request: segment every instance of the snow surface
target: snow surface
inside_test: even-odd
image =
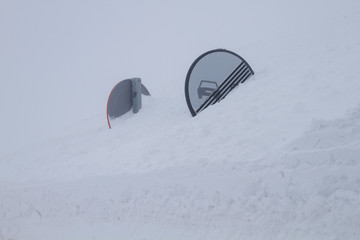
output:
[[[43,239],[282,239],[360,239],[360,13],[360,2],[356,0],[302,1],[263,0],[245,1],[94,1],[1,0],[0,5],[0,112],[0,240]],[[228,95],[220,104],[212,105],[193,119],[187,108],[184,95],[185,76],[193,60],[204,52],[216,48],[225,48],[240,54],[254,69],[255,75]],[[117,82],[130,77],[140,77],[153,96],[143,98],[143,109],[136,115],[129,113],[113,122],[113,130],[107,127],[105,106],[109,92]]]

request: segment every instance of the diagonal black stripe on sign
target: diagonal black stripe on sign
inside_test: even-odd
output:
[[[218,103],[220,101],[224,98],[223,96],[225,95],[235,87],[237,86],[239,82],[243,80],[246,76],[246,75],[250,73],[249,69],[245,69],[236,79],[236,80],[232,82],[232,84],[227,87],[223,92],[222,96],[220,96],[216,99]],[[215,102],[214,103],[215,105]]]
[[[214,104],[219,101],[222,97],[229,89],[233,87],[234,84],[246,74],[247,71],[248,73],[248,68],[245,68],[240,72],[230,81],[228,83],[218,96],[213,100],[215,101],[212,101],[212,104]]]
[[[243,63],[241,63],[222,83],[218,89],[203,103],[197,111],[198,112],[202,111],[210,105],[215,103],[216,99],[223,94],[223,92],[228,86],[230,84],[236,79],[238,75],[242,73],[246,67],[247,66]]]
[[[208,99],[198,108],[197,113],[201,111],[210,105],[217,96],[220,95],[222,90],[227,86],[229,82],[233,81],[233,79],[247,66],[243,63],[245,62],[243,62],[237,66],[231,73],[214,92],[210,95]]]
[[[245,71],[247,66],[245,65],[243,65],[232,78],[228,80],[223,82],[224,83],[223,86],[220,91],[218,91],[216,95],[214,95],[213,99],[210,101],[208,105],[213,104],[214,104],[221,95],[223,95],[224,91],[231,85],[232,85],[232,83],[238,79],[239,75],[240,75]]]
[[[234,85],[241,81],[248,72],[251,71],[248,67],[247,65],[240,68],[240,69],[234,76],[224,84],[223,83],[223,88],[216,92],[216,94],[214,94],[212,99],[210,99],[198,109],[197,113],[203,110],[211,104],[216,104],[214,103],[218,102],[224,98],[223,96],[226,95],[228,91],[234,88]]]
[[[243,77],[234,83],[230,89],[225,93],[223,95],[218,101],[219,102],[223,99],[229,94],[227,93],[230,93],[232,89],[236,87],[241,81],[241,83],[245,81],[246,81],[246,79],[250,77],[253,74],[249,71],[248,70],[244,76],[243,74]]]
[[[255,75],[251,72],[250,72],[249,76],[243,79],[243,81],[242,79],[240,83],[244,83],[250,76]]]

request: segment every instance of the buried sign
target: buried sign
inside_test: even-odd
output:
[[[230,91],[240,83],[244,82],[251,76],[255,74],[247,62],[241,57],[235,53],[224,49],[215,49],[207,52],[198,57],[191,66],[186,76],[185,89],[185,93],[187,104],[192,116],[194,116],[209,106],[218,102],[225,98]]]
[[[106,108],[107,116],[107,120],[109,128],[111,129],[110,120],[117,118],[128,112],[132,108],[134,113],[137,113],[142,107],[142,97],[141,99],[142,94],[149,96],[150,94],[146,88],[141,82],[141,78],[134,78],[130,79],[127,79],[117,83],[111,91],[107,103],[107,110]]]

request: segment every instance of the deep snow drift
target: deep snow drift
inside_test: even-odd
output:
[[[172,3],[159,1],[98,2],[66,1],[54,3],[38,0],[31,4],[25,1],[2,1],[0,9],[0,29],[4,37],[0,41],[1,110],[5,117],[1,118],[0,185],[0,239],[260,239],[360,239],[360,113],[359,83],[360,68],[360,2],[349,0],[340,2],[304,1],[292,3],[280,1],[224,2],[208,1]],[[205,51],[222,46],[236,52],[246,59],[255,71],[255,75],[237,88],[220,103],[207,108],[193,119],[187,109],[183,92],[186,73],[193,60]],[[113,122],[113,129],[107,129],[105,109],[108,92],[120,80],[138,75],[153,95],[143,98],[143,109],[136,115],[129,113]]]

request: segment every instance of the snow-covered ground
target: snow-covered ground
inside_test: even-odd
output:
[[[0,240],[44,239],[257,239],[360,239],[360,13],[360,2],[356,0],[330,1],[195,1],[85,1],[5,0],[0,2],[0,104],[1,110],[0,131]],[[193,119],[187,108],[184,95],[185,76],[193,60],[204,52],[216,48],[228,48],[246,59],[255,71],[255,75],[237,88],[220,103],[207,108]],[[107,97],[112,87],[119,81],[130,77],[140,77],[153,96],[143,98],[143,108],[136,116],[130,112],[113,122],[113,129],[108,129],[105,114]]]

